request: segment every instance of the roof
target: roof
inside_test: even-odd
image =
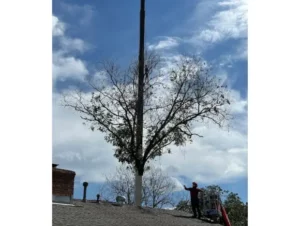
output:
[[[78,226],[142,226],[183,226],[211,226],[210,223],[199,221],[201,220],[189,218],[192,215],[185,212],[173,210],[154,209],[148,208],[138,208],[134,206],[125,205],[121,207],[112,205],[109,203],[101,202],[100,204],[92,203],[74,202],[75,206],[53,204],[53,226],[67,225]]]
[[[70,170],[62,169],[57,168],[58,164],[56,164],[52,163],[52,171],[61,173],[66,174],[72,174],[76,175],[76,173],[75,172]]]
[[[64,174],[69,174],[76,175],[76,173],[74,171],[62,169],[56,168],[52,168],[52,171],[55,172],[56,172]]]

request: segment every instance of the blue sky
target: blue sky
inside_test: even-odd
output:
[[[174,155],[160,158],[157,163],[181,183],[188,185],[195,180],[202,186],[210,184],[219,184],[224,188],[238,193],[244,201],[247,201],[247,85],[248,78],[247,47],[248,36],[247,31],[247,2],[243,0],[191,0],[187,1],[179,0],[146,0],[146,34],[145,38],[147,48],[153,49],[167,60],[182,54],[199,54],[214,67],[214,72],[228,82],[234,98],[233,111],[236,118],[229,132],[219,130],[213,127],[198,126],[204,133],[204,138],[195,140],[193,144],[180,148],[173,148]],[[81,86],[85,75],[94,75],[97,71],[97,64],[102,60],[109,58],[117,59],[122,66],[126,67],[138,53],[139,11],[139,0],[131,1],[108,0],[96,1],[85,0],[69,1],[53,0],[53,10],[52,14],[53,30],[53,161],[62,167],[76,171],[75,197],[82,198],[82,188],[79,184],[86,180],[91,182],[88,197],[96,197],[99,184],[104,181],[104,175],[112,171],[118,165],[117,160],[113,158],[112,146],[104,141],[102,134],[89,131],[87,127],[83,126],[79,116],[59,106],[59,94],[73,86]],[[170,170],[173,164],[176,170]],[[199,170],[193,170],[198,165]]]

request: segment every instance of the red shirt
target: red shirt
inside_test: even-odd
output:
[[[190,191],[191,199],[198,199],[198,193],[201,192],[202,192],[202,190],[197,188],[185,188],[185,190],[189,190]]]

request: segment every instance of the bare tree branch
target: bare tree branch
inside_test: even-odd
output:
[[[172,194],[175,190],[176,186],[173,180],[159,168],[151,165],[144,175],[143,180],[142,192],[143,196],[142,199],[145,206],[150,206],[154,208],[161,208],[165,205],[173,203]],[[127,200],[128,204],[133,204],[134,192],[134,178],[132,170],[127,168],[127,167],[123,165],[118,167],[115,173],[106,177],[105,188],[110,191],[111,195],[108,197],[117,196],[125,196]]]

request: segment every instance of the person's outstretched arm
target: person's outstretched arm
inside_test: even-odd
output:
[[[190,190],[190,188],[187,188],[184,184],[184,189],[186,190]]]

